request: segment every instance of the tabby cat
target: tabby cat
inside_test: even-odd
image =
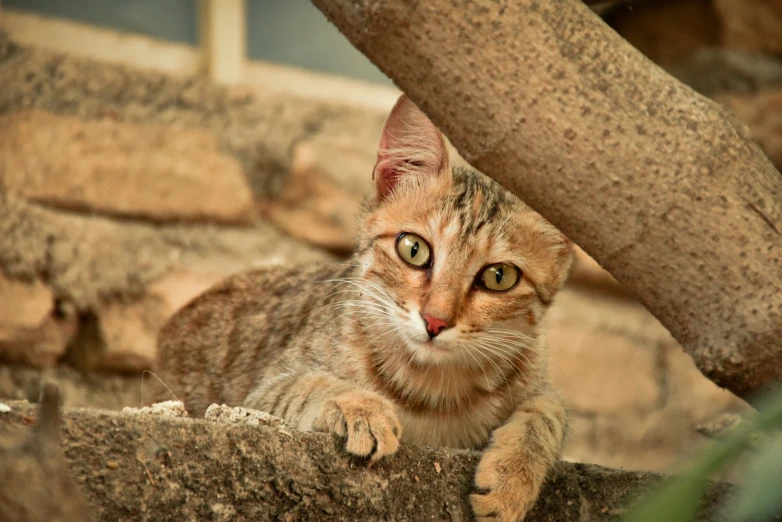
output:
[[[547,380],[547,348],[541,320],[565,280],[572,260],[572,244],[554,227],[495,182],[472,169],[450,166],[443,135],[409,99],[402,95],[384,125],[373,175],[377,192],[364,206],[356,251],[350,263],[264,268],[231,277],[194,299],[168,322],[159,336],[157,374],[193,415],[201,415],[214,402],[272,412],[297,429],[330,432],[345,437],[347,452],[376,459],[397,451],[400,440],[411,444],[485,449],[474,480],[479,490],[470,499],[478,520],[521,521],[534,503],[547,472],[558,457],[566,426],[565,408]]]

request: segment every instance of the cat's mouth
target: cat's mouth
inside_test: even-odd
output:
[[[406,343],[408,349],[419,362],[434,362],[443,357],[447,357],[451,355],[453,350],[449,343],[441,341],[436,338],[432,339],[425,335],[423,336],[412,336],[408,338]]]
[[[440,351],[444,352],[446,351],[450,351],[446,344],[441,341],[439,342],[435,339],[431,338],[427,338],[427,339],[419,343],[426,349],[433,351]]]

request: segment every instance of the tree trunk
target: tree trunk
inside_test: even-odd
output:
[[[510,189],[566,233],[632,291],[683,345],[707,378],[745,398],[771,386],[782,374],[782,178],[754,141],[747,128],[720,106],[679,83],[636,51],[578,0],[548,2],[479,0],[462,3],[445,0],[312,0],[334,24],[420,106],[446,134],[466,160]]]
[[[381,521],[472,521],[468,499],[479,454],[475,452],[427,448],[405,445],[395,454],[369,467],[366,460],[351,458],[343,449],[344,442],[327,434],[303,433],[285,428],[269,416],[253,425],[229,425],[199,420],[83,410],[66,410],[60,438],[70,473],[83,490],[96,520],[180,520]],[[528,521],[614,521],[624,508],[661,477],[657,474],[609,469],[592,465],[561,463],[551,475]],[[20,453],[15,445],[4,454],[5,438],[17,439],[36,414],[30,403],[11,402],[11,412],[0,414],[0,496],[0,500],[21,505],[28,517],[13,520],[40,520],[56,514],[41,507],[79,497],[73,490],[65,498],[46,481],[54,475],[67,481],[67,473],[58,454],[43,460],[35,448]],[[721,520],[720,509],[734,489],[727,484],[713,484],[706,490],[698,520]],[[26,470],[27,482],[18,482],[19,470]],[[62,519],[83,520],[82,516]]]

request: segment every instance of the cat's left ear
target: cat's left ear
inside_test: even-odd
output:
[[[423,175],[436,176],[450,171],[447,148],[442,134],[429,119],[404,93],[396,103],[384,125],[378,149],[378,156],[373,175],[377,187],[379,199],[383,199],[389,195],[397,183],[403,178],[410,175]]]

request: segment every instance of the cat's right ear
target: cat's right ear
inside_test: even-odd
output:
[[[384,125],[379,144],[377,161],[373,173],[378,192],[378,199],[383,199],[389,195],[397,183],[403,178],[410,175],[422,175],[437,176],[448,169],[448,153],[443,136],[437,128],[429,119],[404,93],[396,103]]]

